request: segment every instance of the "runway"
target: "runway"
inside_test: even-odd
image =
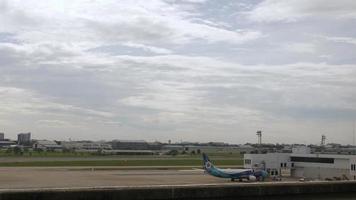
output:
[[[115,169],[106,167],[93,169],[94,168],[70,167],[12,167],[6,168],[4,167],[0,169],[0,199],[35,199],[39,200],[52,198],[73,200],[82,199],[103,199],[147,199],[233,199],[239,199],[243,197],[245,199],[259,199],[258,197],[265,199],[265,195],[273,195],[278,196],[282,195],[283,199],[289,199],[297,195],[315,193],[315,195],[319,195],[323,193],[338,193],[342,192],[348,195],[345,200],[353,199],[355,190],[356,181],[337,181],[331,182],[321,181],[317,181],[301,183],[295,180],[276,182],[269,181],[265,182],[231,182],[227,179],[223,179],[210,176],[199,169],[182,170],[178,169],[159,170],[147,169],[129,169],[119,168]],[[323,198],[315,198],[314,195],[312,199],[325,199]],[[250,198],[252,196],[257,198]]]
[[[229,180],[216,178],[206,174],[201,170],[197,169],[187,170],[175,170],[171,169],[167,170],[150,170],[136,169],[132,170],[124,169],[100,168],[88,168],[66,167],[57,168],[23,167],[0,168],[0,189],[10,189],[53,188],[73,188],[96,187],[126,187],[141,186],[164,185],[184,185],[207,184],[215,184],[230,183]]]

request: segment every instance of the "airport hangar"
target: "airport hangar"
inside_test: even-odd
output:
[[[265,168],[271,176],[289,176],[299,178],[306,178],[323,180],[324,179],[333,179],[337,178],[344,179],[356,180],[356,155],[321,154],[314,154],[310,153],[310,148],[306,147],[297,147],[293,149],[292,153],[277,153],[255,154],[244,154],[244,168]]]

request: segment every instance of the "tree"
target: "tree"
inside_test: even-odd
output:
[[[13,150],[16,155],[22,154],[23,153],[21,148],[17,146],[16,147],[15,146]]]
[[[103,155],[103,149],[98,149],[96,153],[98,155]]]
[[[6,151],[7,154],[9,154],[13,152],[13,149],[11,148],[7,148]]]
[[[167,155],[171,155],[174,156],[178,155],[179,152],[176,150],[170,150],[167,154]]]

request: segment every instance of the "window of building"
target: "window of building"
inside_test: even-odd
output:
[[[283,163],[280,163],[280,167],[283,167]]]
[[[291,167],[294,167],[294,163],[291,163]]]
[[[287,167],[287,163],[284,163],[284,167]]]
[[[245,164],[251,164],[251,159],[246,159],[244,160]]]
[[[334,162],[334,158],[328,158],[312,157],[297,157],[293,156],[292,158],[291,156],[291,161],[294,162],[303,162],[320,163],[333,164]]]

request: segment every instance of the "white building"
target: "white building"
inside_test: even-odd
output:
[[[37,140],[33,145],[33,149],[40,150],[38,149],[45,151],[62,151],[63,147],[62,146],[57,144],[55,141],[41,140]]]
[[[68,142],[64,141],[61,143],[64,149],[70,149],[78,151],[90,151],[107,150],[111,150],[112,148],[112,146],[111,145],[104,142],[99,142],[81,141],[72,141]]]
[[[265,154],[244,154],[244,167],[247,168],[259,168],[266,169],[266,170],[270,175],[275,176],[281,175],[281,173],[287,170],[291,169],[290,154],[291,153],[267,153]]]
[[[335,178],[347,179],[345,178],[356,180],[356,156],[354,155],[319,154],[311,154],[309,149],[305,147],[294,149],[293,153],[278,153],[256,154],[244,154],[244,168],[252,168],[256,167],[265,168],[272,176],[277,175],[290,175],[293,177],[302,177],[316,179],[337,179]]]

